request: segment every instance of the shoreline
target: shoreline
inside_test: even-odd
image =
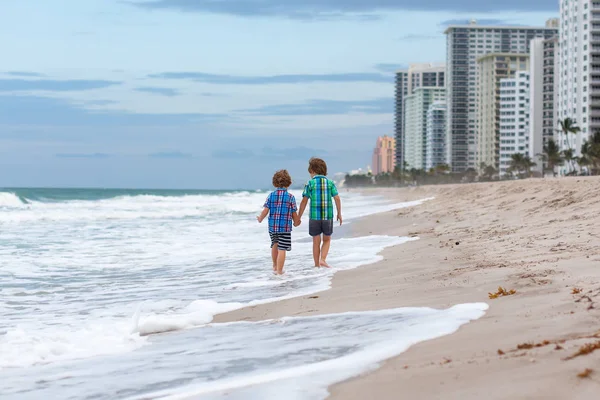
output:
[[[331,399],[376,398],[396,398],[400,391],[410,397],[427,398],[494,398],[595,399],[600,391],[600,351],[567,361],[563,359],[578,350],[581,345],[600,341],[592,336],[600,330],[600,313],[593,307],[600,298],[600,253],[596,248],[600,235],[600,178],[581,178],[546,179],[392,189],[370,189],[364,193],[384,195],[395,201],[409,201],[430,197],[436,198],[417,206],[374,215],[354,221],[351,227],[351,236],[371,235],[419,236],[420,240],[385,249],[381,253],[383,261],[334,274],[330,289],[316,294],[242,309],[216,316],[213,322],[252,321],[289,316],[299,316],[417,306],[443,308],[462,303],[487,302],[490,307],[485,316],[464,326],[454,334],[418,344],[381,364],[378,368],[357,377],[329,386]],[[488,292],[494,292],[499,286],[518,291],[512,296],[489,299]],[[587,368],[596,369],[587,379],[577,376]],[[527,343],[539,343],[544,345],[528,349]],[[581,294],[571,294],[573,288],[582,288]]]

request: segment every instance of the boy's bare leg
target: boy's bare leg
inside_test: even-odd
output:
[[[314,263],[315,267],[320,267],[320,261],[321,241],[321,237],[320,235],[318,236],[313,236],[313,253]]]
[[[273,264],[273,271],[277,272],[277,268],[278,250],[278,243],[276,243],[272,246],[271,251],[272,258]]]
[[[278,250],[277,261],[277,274],[281,275],[282,273],[283,275],[283,270],[286,258],[286,251],[284,250]]]
[[[331,236],[329,236],[323,235],[323,242],[322,246],[320,250],[320,258],[319,263],[321,267],[323,267],[330,268],[329,264],[326,261],[327,256],[330,249],[331,240]]]

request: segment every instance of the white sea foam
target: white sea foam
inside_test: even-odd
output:
[[[25,206],[25,205],[18,196],[13,193],[9,192],[0,192],[0,209],[8,209],[21,208]]]
[[[224,324],[211,324],[201,328],[168,335],[148,337],[152,344],[126,355],[114,355],[103,357],[99,360],[84,360],[18,369],[0,371],[0,390],[6,398],[32,399],[43,398],[82,399],[112,399],[116,398],[143,399],[213,399],[225,397],[229,399],[325,399],[329,384],[352,377],[405,350],[413,344],[452,333],[462,325],[482,316],[487,308],[485,303],[457,305],[446,310],[437,310],[426,308],[403,308],[379,311],[355,312],[309,317],[292,317],[255,323],[240,322]]]
[[[311,244],[298,239],[307,237],[305,224],[294,233],[294,249],[287,261],[285,277],[272,277],[266,226],[257,224],[253,216],[261,209],[266,193],[246,192],[215,195],[159,196],[125,196],[95,201],[82,200],[52,201],[28,200],[26,205],[14,193],[0,192],[5,208],[0,207],[0,337],[0,368],[20,367],[132,351],[148,343],[146,334],[185,329],[209,322],[215,314],[247,305],[253,305],[328,289],[333,271],[378,261],[380,249],[405,242],[406,238],[379,236],[334,240],[330,260],[335,267],[332,271],[312,269]],[[350,221],[357,216],[415,204],[391,204],[382,198],[369,198],[353,194],[343,194],[346,219]]]
[[[213,395],[230,399],[278,399],[285,393],[285,399],[324,399],[327,394],[327,386],[355,376],[385,360],[404,352],[411,346],[417,343],[453,333],[462,325],[483,316],[488,307],[485,303],[459,304],[444,311],[425,308],[411,308],[364,312],[352,312],[315,317],[295,318],[286,317],[280,320],[283,324],[291,322],[301,325],[315,326],[313,333],[317,335],[327,331],[325,324],[318,326],[314,321],[342,320],[343,333],[335,335],[335,347],[345,347],[350,350],[341,352],[341,356],[285,369],[253,374],[196,385],[166,390],[149,394],[153,398],[160,398],[171,400],[182,400]],[[370,323],[363,321],[356,323],[354,319],[371,319]],[[130,400],[141,400],[143,396],[135,396]],[[328,344],[320,342],[326,348]]]

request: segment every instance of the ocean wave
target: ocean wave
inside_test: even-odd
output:
[[[94,200],[70,200],[54,201],[26,198],[18,193],[0,192],[0,223],[27,223],[35,221],[97,221],[165,219],[207,219],[215,221],[231,219],[238,217],[251,219],[262,207],[266,196],[263,192],[255,193],[247,192],[231,192],[216,194],[185,194],[178,196],[164,196],[151,194],[126,195]],[[428,199],[411,202],[391,204],[384,199],[371,199],[360,196],[352,196],[344,199],[345,221],[375,213],[419,205]],[[299,197],[301,193],[294,193]]]
[[[187,329],[203,325],[210,323],[216,314],[223,313],[241,308],[245,305],[241,303],[221,303],[211,300],[195,300],[180,312],[171,314],[155,314],[142,316],[143,304],[136,311],[132,319],[132,323],[131,334],[139,334],[143,336],[160,333]]]
[[[0,208],[23,208],[29,203],[26,198],[22,198],[11,192],[0,192]]]
[[[128,324],[111,321],[97,321],[77,328],[64,327],[57,330],[32,330],[20,327],[8,329],[0,340],[0,370],[7,368],[21,368],[61,361],[81,359],[104,355],[117,354],[132,351],[146,344],[147,339],[138,334],[132,334]]]
[[[242,198],[254,194],[266,194],[263,190],[251,191],[235,191],[187,190],[136,190],[114,189],[0,189],[0,207],[2,204],[2,197],[13,200],[18,199],[22,203],[27,204],[31,202],[44,203],[75,203],[86,202],[91,203],[101,201],[127,201],[143,203],[162,202],[168,202],[178,198],[183,199],[194,199],[200,197],[209,197]]]
[[[141,194],[137,195],[127,195],[95,200],[80,200],[70,199],[61,201],[20,198],[18,194],[10,192],[0,192],[0,218],[0,222],[9,222],[18,223],[36,221],[86,221],[109,220],[154,219],[171,219],[211,217],[215,219],[239,216],[246,217],[257,212],[264,202],[264,194],[244,192],[203,195],[162,196]]]
[[[337,239],[335,243],[338,254],[331,255],[332,269],[314,269],[301,260],[290,259],[284,276],[271,275],[268,270],[253,270],[252,275],[236,284],[226,282],[235,276],[222,275],[223,284],[217,284],[212,292],[185,277],[180,269],[163,269],[158,280],[148,281],[144,286],[131,281],[131,276],[118,278],[119,272],[114,273],[102,270],[102,275],[110,274],[105,281],[89,270],[85,281],[59,287],[27,288],[23,284],[1,292],[5,299],[13,303],[26,302],[23,309],[0,310],[10,320],[11,314],[20,318],[41,302],[56,303],[57,307],[43,308],[50,318],[45,323],[43,318],[28,322],[21,319],[6,330],[11,333],[0,337],[0,368],[29,366],[133,351],[145,344],[148,335],[185,330],[209,324],[215,315],[239,309],[312,294],[330,288],[332,278],[336,271],[345,270],[376,262],[382,259],[378,252],[386,247],[418,239],[386,236],[369,236],[360,238]],[[147,297],[150,292],[159,292],[168,295],[174,291],[182,292],[183,299],[160,297],[139,302],[134,301]],[[183,300],[197,296],[198,287],[205,293],[214,293],[210,299]],[[296,250],[308,256],[312,244],[296,244]],[[81,308],[70,302],[74,295],[81,300]],[[97,288],[89,293],[86,284]],[[246,252],[241,258],[256,257]],[[62,271],[69,270],[60,262]],[[129,317],[122,311],[130,309]],[[176,278],[181,286],[174,286]],[[203,272],[201,267],[194,274]],[[242,273],[231,268],[230,272]],[[145,273],[140,269],[138,276]]]

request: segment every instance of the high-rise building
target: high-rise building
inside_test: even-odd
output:
[[[538,158],[549,139],[553,139],[557,125],[555,118],[555,95],[558,82],[558,75],[555,80],[556,60],[555,53],[558,41],[557,36],[550,39],[535,38],[530,43],[530,131],[529,135],[530,139],[530,145],[529,154],[532,160],[536,160],[537,164],[536,169],[541,172],[543,165],[542,161]]]
[[[560,32],[557,50],[558,85],[556,96],[556,116],[559,121],[570,117],[581,130],[579,133],[566,135],[561,132],[557,133],[557,143],[561,149],[573,149],[576,155],[580,155],[581,146],[589,135],[600,128],[600,0],[560,0]],[[569,165],[565,165],[561,172],[568,172]]]
[[[405,116],[405,99],[408,95],[409,79],[408,70],[396,71],[395,96],[395,143],[396,141],[395,159],[396,165],[402,168],[404,164],[404,138]]]
[[[378,175],[384,173],[393,173],[395,166],[395,139],[386,135],[378,138],[373,152],[372,165],[372,175]]]
[[[412,94],[406,97],[405,114],[405,136],[404,157],[409,169],[426,169],[427,149],[427,113],[432,103],[445,100],[445,89],[440,87],[419,87],[414,90]]]
[[[517,153],[525,155],[530,155],[530,132],[529,128],[530,96],[530,76],[528,70],[523,70],[516,73],[513,78],[506,78],[500,79],[499,102],[500,111],[509,115],[502,115],[500,119],[499,132],[499,166],[496,167],[501,177],[506,175],[511,165],[512,159],[512,155]]]
[[[408,89],[410,95],[416,88],[423,87],[445,87],[445,64],[441,63],[422,63],[420,64],[411,64],[408,70],[409,80],[409,84]]]
[[[558,30],[557,19],[547,21],[546,27],[506,26],[479,26],[474,19],[467,25],[451,25],[445,32],[447,36],[447,47],[446,80],[448,109],[447,116],[447,147],[448,159],[451,164],[453,171],[458,172],[477,167],[477,91],[478,73],[477,58],[490,53],[528,53],[530,41],[537,37],[549,38],[557,34]]]
[[[500,164],[500,130],[504,122],[514,119],[518,123],[512,127],[522,126],[529,115],[529,109],[524,113],[522,109],[516,110],[512,104],[501,104],[501,79],[516,77],[518,71],[529,71],[529,54],[503,53],[492,53],[482,57],[477,60],[479,67],[478,71],[477,132],[476,138],[477,148],[476,167],[481,170],[490,165],[498,171]],[[525,90],[517,88],[517,94],[513,96],[515,101],[525,102]]]
[[[404,164],[404,144],[405,114],[405,97],[413,93],[413,90],[419,87],[445,87],[445,68],[444,64],[428,63],[410,65],[408,69],[397,71],[396,76],[395,99],[395,128],[396,150],[396,165],[402,167]]]
[[[447,164],[446,155],[446,113],[447,107],[445,101],[437,101],[430,105],[427,111],[426,134],[426,157],[425,166],[426,170],[436,167],[443,164]]]

